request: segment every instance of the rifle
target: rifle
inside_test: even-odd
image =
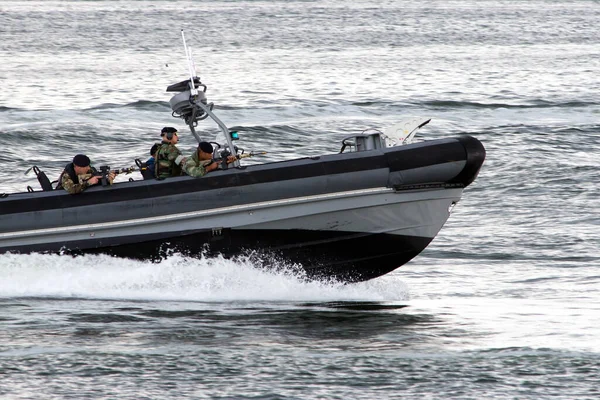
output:
[[[220,154],[220,158],[214,159],[211,161],[215,162],[220,163],[220,169],[228,169],[227,158],[232,154],[227,150],[223,150]],[[258,156],[267,154],[267,151],[259,151],[255,152],[251,151],[250,153],[243,153],[234,155],[238,161],[239,160],[244,158]],[[237,146],[236,149],[237,151]]]
[[[256,152],[244,153],[237,155],[236,156],[236,157],[238,160],[244,158],[257,156],[261,155],[265,155],[268,153],[265,151],[260,151]]]
[[[108,176],[111,172],[115,174],[115,176],[121,174],[129,174],[136,171],[141,171],[141,168],[137,168],[133,166],[119,169],[111,170],[109,166],[104,165],[99,167],[99,171],[97,170],[92,173],[92,177],[95,176],[101,177],[102,186],[107,186],[109,183]]]

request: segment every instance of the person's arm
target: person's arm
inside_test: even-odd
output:
[[[174,146],[170,146],[167,157],[170,162],[175,162],[176,158],[182,155],[180,150],[176,147]]]
[[[193,177],[201,177],[211,170],[210,166],[206,166],[201,161],[198,166],[193,158],[189,156],[189,158],[183,160],[181,164],[182,169],[184,172],[186,174]]]
[[[62,188],[71,194],[77,194],[82,192],[88,187],[96,183],[97,183],[97,177],[92,177],[88,180],[83,180],[79,177],[82,183],[75,184],[68,174],[63,174],[61,182]],[[80,177],[88,177],[83,175]]]

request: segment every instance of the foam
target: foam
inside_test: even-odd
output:
[[[0,256],[0,297],[70,297],[112,299],[157,300],[222,301],[393,301],[404,300],[408,297],[405,285],[393,276],[382,277],[372,281],[355,284],[307,281],[290,266],[278,265],[278,271],[264,270],[248,258],[240,258],[233,260],[216,257],[191,258],[176,254],[171,255],[160,262],[140,261],[101,255],[70,256],[60,255],[32,254],[28,255],[5,254]]]

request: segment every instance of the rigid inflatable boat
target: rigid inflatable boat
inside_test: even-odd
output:
[[[352,282],[368,280],[395,270],[419,254],[440,231],[463,192],[475,179],[485,158],[485,149],[475,137],[467,136],[409,143],[417,130],[430,120],[415,119],[384,131],[368,131],[344,139],[340,153],[246,166],[241,158],[233,164],[222,163],[220,168],[200,178],[184,176],[161,180],[143,179],[91,187],[82,193],[72,195],[63,190],[56,190],[39,169],[35,169],[43,189],[18,193],[0,194],[0,253],[13,252],[17,253],[46,252],[67,254],[104,253],[122,257],[155,259],[173,251],[196,255],[221,254],[226,257],[253,255],[270,265],[290,265],[309,278],[338,280]],[[206,101],[206,87],[191,70],[189,79],[169,86],[166,91],[175,93],[170,102],[174,116],[184,119],[194,136],[201,140],[195,129],[199,120],[211,117],[223,132],[226,142],[215,149],[214,158],[223,159],[228,155],[244,156],[234,143],[238,134],[229,130],[213,112],[213,104]]]

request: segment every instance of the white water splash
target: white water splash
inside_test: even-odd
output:
[[[220,257],[196,259],[174,254],[157,263],[119,258],[103,255],[70,256],[33,254],[29,255],[6,254],[0,256],[0,297],[70,297],[124,299],[209,301],[328,301],[349,300],[372,301],[395,301],[408,299],[406,286],[393,276],[386,276],[372,281],[356,284],[309,282],[287,269],[277,273],[259,269],[249,261],[244,259],[230,260]]]

